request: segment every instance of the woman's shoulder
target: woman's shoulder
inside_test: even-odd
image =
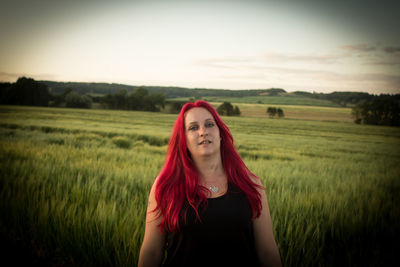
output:
[[[262,183],[261,179],[257,176],[251,172],[249,170],[248,175],[248,176],[253,183],[259,186],[263,186]]]
[[[153,183],[150,190],[149,197],[149,202],[156,202],[156,196],[157,188],[159,181],[159,176],[157,176],[153,182]]]
[[[260,178],[254,174],[250,172],[248,173],[248,177],[253,186],[257,188],[258,189],[264,189],[264,187]],[[231,181],[229,182],[228,183],[228,189],[230,192],[234,192],[241,191],[240,187],[233,182]]]

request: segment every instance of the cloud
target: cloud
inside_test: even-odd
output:
[[[283,88],[288,91],[294,91],[298,90],[323,92],[342,91],[355,91],[375,93],[388,93],[393,94],[400,93],[400,76],[396,75],[390,75],[382,73],[361,73],[355,74],[339,73],[332,71],[322,71],[301,69],[281,68],[275,68],[271,67],[262,72],[250,73],[243,72],[236,75],[220,75],[218,79],[234,84],[241,84],[242,88],[265,88],[276,87]]]
[[[303,63],[330,64],[337,62],[340,59],[346,56],[342,54],[332,55],[301,55],[291,54],[269,53],[265,53],[258,56],[239,57],[231,58],[214,58],[199,60],[192,62],[196,65],[208,67],[222,68],[229,69],[240,69],[245,68],[256,69],[265,68],[271,64]]]
[[[221,58],[213,58],[195,62],[200,66],[217,68],[214,78],[235,84],[235,83],[250,86],[257,83],[259,88],[263,87],[280,87],[290,90],[299,89],[308,90],[316,88],[329,91],[336,90],[367,91],[376,93],[381,92],[399,93],[400,89],[400,75],[391,74],[383,69],[372,69],[349,72],[345,64],[330,66],[329,64],[346,56],[341,54],[335,55],[316,56],[304,55],[289,55],[275,54],[271,53],[255,57]],[[395,62],[386,61],[383,60],[379,62],[370,62],[370,64],[395,64]],[[305,64],[279,64],[288,62],[293,63],[299,62]],[[321,68],[322,64],[327,67]]]
[[[381,47],[380,45],[376,46],[372,46],[367,44],[355,44],[353,45],[344,45],[340,46],[340,49],[348,51],[365,52],[369,52],[379,50],[377,49],[381,50]],[[383,51],[390,54],[399,53],[400,51],[400,47],[398,46],[387,46],[383,48],[382,49]]]
[[[237,65],[237,63],[246,63],[244,64],[251,62],[251,59],[242,59],[222,58],[216,58],[214,59],[206,59],[198,60],[191,62],[195,65],[203,67],[213,67],[218,68],[233,69],[237,68],[233,65]]]
[[[356,44],[352,45],[343,45],[339,47],[343,50],[352,51],[368,52],[371,51],[375,51],[376,49],[376,47],[374,46],[370,46],[366,44]]]
[[[267,53],[269,54],[264,54],[262,55],[262,59],[269,62],[274,62],[274,61],[279,63],[292,62],[310,62],[322,64],[328,64],[333,63],[337,60],[343,57],[343,55],[291,55],[285,54],[271,53]]]
[[[384,58],[385,59],[373,59],[366,61],[366,63],[364,64],[371,65],[375,65],[390,66],[397,67],[395,66],[400,66],[400,61],[396,60],[398,61],[392,59],[388,59]]]
[[[384,51],[388,53],[395,53],[400,52],[400,47],[399,47],[388,46],[384,48]]]
[[[352,82],[364,83],[373,82],[385,82],[400,89],[400,75],[395,75],[380,73],[357,73],[353,74],[341,73],[333,71],[328,71],[316,70],[301,68],[292,68],[270,67],[263,68],[269,72],[284,76],[297,76],[298,79],[313,79],[339,82],[343,81]]]

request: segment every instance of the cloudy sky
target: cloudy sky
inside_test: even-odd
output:
[[[0,0],[0,81],[15,81],[20,75],[42,80],[123,83],[133,85],[179,86],[193,88],[246,89],[257,89],[277,87],[290,91],[302,90],[311,92],[358,91],[373,93],[400,93],[400,2],[388,0],[382,1],[354,1],[294,0],[200,1],[182,0],[112,1]]]

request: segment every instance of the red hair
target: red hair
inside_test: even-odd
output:
[[[213,117],[220,131],[221,143],[220,150],[223,167],[229,182],[237,187],[245,194],[252,209],[252,218],[259,217],[261,212],[261,196],[257,189],[260,186],[253,182],[250,176],[260,179],[248,169],[243,161],[234,147],[232,135],[226,125],[222,120],[215,109],[206,101],[188,102],[183,106],[175,122],[167,150],[165,163],[158,177],[155,189],[155,196],[157,205],[153,212],[158,210],[158,216],[163,216],[159,226],[161,231],[178,232],[180,228],[179,219],[182,211],[185,221],[187,209],[183,209],[185,201],[193,208],[198,218],[200,219],[198,211],[202,203],[208,204],[204,186],[199,185],[199,180],[195,165],[189,154],[186,143],[185,130],[185,113],[191,109],[197,107],[202,107],[209,111]]]

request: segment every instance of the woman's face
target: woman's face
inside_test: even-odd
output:
[[[220,153],[220,141],[221,141],[219,129],[213,117],[209,111],[204,108],[199,107],[197,108],[193,108],[186,112],[185,117],[185,132],[187,147],[193,158],[205,156],[211,156]]]

